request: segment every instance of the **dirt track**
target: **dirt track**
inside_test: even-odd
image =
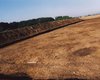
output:
[[[67,27],[61,28],[57,30],[29,39],[26,40],[0,49],[0,73],[5,74],[11,74],[19,72],[20,73],[27,73],[30,77],[34,78],[48,79],[56,78],[57,79],[72,78],[91,79],[100,79],[100,18],[96,19],[93,19],[84,21]]]

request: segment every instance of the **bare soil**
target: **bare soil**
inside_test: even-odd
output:
[[[86,20],[82,22],[62,28],[56,30],[45,34],[40,35],[36,37],[31,38],[23,41],[0,49],[0,73],[3,74],[7,75],[12,74],[23,73],[28,74],[31,78],[36,79],[78,79],[90,79],[99,80],[100,78],[100,18],[95,19],[87,20]]]

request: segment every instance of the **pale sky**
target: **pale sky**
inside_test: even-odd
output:
[[[100,13],[100,0],[0,0],[0,22],[9,22],[18,21],[31,19],[35,18],[44,17],[49,17],[62,16],[66,15],[73,16],[78,16],[92,14],[96,13]]]

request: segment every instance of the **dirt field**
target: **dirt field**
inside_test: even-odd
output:
[[[100,18],[96,19],[93,19],[84,21],[73,25],[67,26],[45,34],[39,35],[41,36],[34,37],[18,43],[0,49],[0,73],[3,74],[14,74],[18,75],[19,72],[19,74],[24,73],[28,74],[31,78],[36,79],[66,79],[70,78],[89,79],[96,79],[94,80],[100,79]]]
[[[100,19],[100,13],[99,15],[95,15],[87,16],[82,16],[81,19],[86,20],[87,19],[91,19],[98,18],[99,17]]]

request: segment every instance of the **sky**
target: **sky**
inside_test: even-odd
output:
[[[48,17],[63,16],[67,15],[72,16],[78,16],[91,14],[100,13],[100,0],[0,0],[0,22],[8,22],[19,21],[31,19],[42,17]]]

